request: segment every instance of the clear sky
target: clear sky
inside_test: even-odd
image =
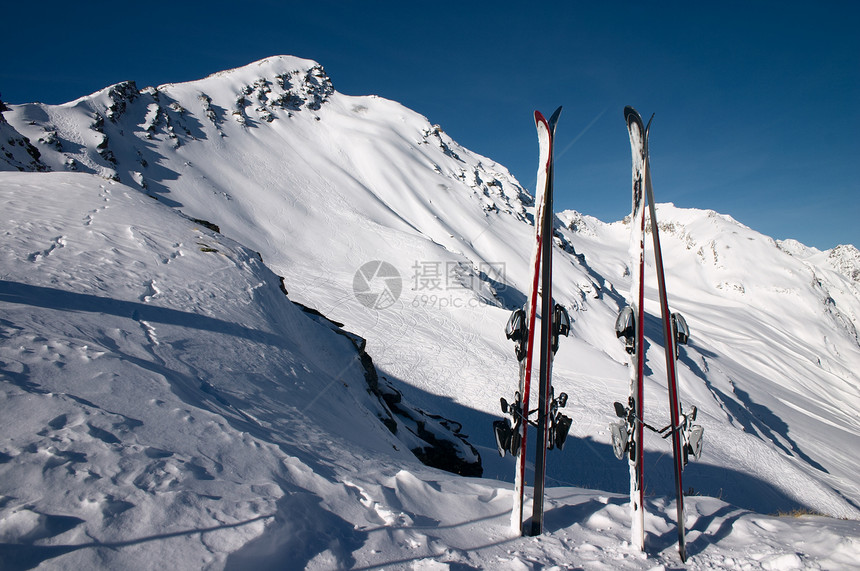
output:
[[[823,250],[844,242],[860,246],[860,2],[723,1],[717,2],[553,2],[345,1],[161,2],[52,1],[7,3],[2,10],[3,57],[0,66],[0,94],[7,103],[62,103],[130,78],[140,87],[191,80],[272,55],[294,55],[316,60],[325,67],[338,91],[353,95],[375,94],[398,101],[440,124],[458,142],[507,166],[526,188],[534,189],[538,146],[531,113],[538,108],[548,115],[559,105],[565,106],[557,131],[556,209],[572,208],[610,222],[630,212],[630,149],[621,110],[631,104],[646,118],[656,113],[651,133],[652,169],[656,201],[719,211],[777,239],[794,238]]]

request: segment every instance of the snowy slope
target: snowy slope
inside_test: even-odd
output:
[[[0,170],[39,171],[45,171],[49,168],[41,162],[39,150],[26,138],[6,122],[2,113],[9,110],[1,100],[0,103],[0,166]]]
[[[685,481],[699,493],[717,495],[762,511],[783,509],[792,501],[822,512],[856,518],[858,491],[853,457],[858,447],[858,395],[857,375],[860,353],[856,337],[857,282],[826,266],[819,267],[790,254],[772,240],[720,214],[658,206],[671,305],[687,317],[693,336],[690,345],[681,349],[680,379],[684,400],[699,407],[699,420],[706,428],[707,458],[687,469]],[[660,340],[659,321],[653,317],[645,326],[651,345],[647,364],[653,371],[651,391],[646,391],[646,402],[662,405],[667,398],[660,382],[666,376],[657,344]],[[611,243],[610,232],[621,229],[622,224],[605,225],[592,219],[583,224],[577,214],[565,213],[560,218],[574,224],[594,245]],[[646,268],[646,310],[653,316],[659,315],[653,267]],[[614,272],[609,264],[617,264],[604,246],[594,268],[605,276]],[[616,241],[619,261],[624,255],[621,243]],[[654,409],[646,403],[646,417]],[[587,244],[576,246],[587,252]]]
[[[0,190],[5,227],[17,229],[4,235],[0,301],[2,305],[3,443],[0,457],[3,501],[1,561],[15,567],[80,549],[33,550],[33,541],[58,538],[76,545],[98,543],[130,546],[119,555],[95,554],[106,567],[135,567],[155,529],[162,540],[176,532],[176,541],[162,549],[181,549],[185,563],[223,563],[224,556],[260,533],[267,518],[298,488],[290,471],[314,474],[366,471],[376,455],[395,465],[418,463],[408,451],[416,442],[402,426],[394,435],[380,419],[386,408],[369,390],[362,361],[350,338],[311,318],[284,297],[277,277],[260,262],[259,255],[125,186],[84,174],[3,174]],[[222,549],[212,549],[190,530],[209,529],[216,544],[219,530],[232,537]],[[62,564],[92,566],[92,553],[79,553]]]
[[[422,569],[559,566],[641,569],[674,561],[672,510],[664,497],[648,499],[649,559],[628,548],[625,497],[572,487],[553,487],[548,491],[547,534],[539,539],[510,538],[508,526],[511,485],[489,479],[468,479],[425,468],[378,422],[350,342],[298,311],[280,292],[277,279],[252,252],[127,187],[85,174],[1,174],[0,194],[7,231],[3,235],[3,278],[0,282],[3,440],[0,444],[0,561],[4,569],[49,568],[259,568],[286,569],[399,568]],[[860,554],[860,525],[811,515],[799,518],[757,515],[712,498],[689,497],[691,568],[845,568]]]
[[[4,269],[4,380],[20,398],[2,414],[21,430],[4,443],[4,528],[4,551],[17,562],[55,557],[43,544],[68,546],[54,564],[123,566],[155,543],[193,567],[264,564],[286,556],[324,568],[443,562],[474,566],[571,564],[642,568],[653,563],[626,550],[626,467],[612,456],[607,428],[613,402],[626,394],[626,359],[611,327],[628,287],[627,228],[566,211],[557,222],[555,290],[574,318],[571,338],[562,341],[556,364],[556,388],[572,395],[567,413],[575,419],[567,447],[549,457],[549,537],[537,540],[511,540],[505,531],[510,492],[511,463],[497,457],[489,428],[501,396],[511,397],[517,376],[513,352],[502,331],[510,310],[524,301],[532,199],[504,167],[462,148],[424,118],[388,100],[340,95],[315,62],[279,56],[197,81],[140,90],[127,82],[62,106],[10,105],[7,127],[36,144],[43,165],[69,174],[2,174],[7,227]],[[709,498],[690,497],[692,566],[835,566],[857,560],[857,523],[807,517],[798,520],[750,514],[804,509],[854,519],[860,515],[857,470],[860,349],[857,339],[857,250],[850,246],[823,253],[789,242],[779,244],[721,215],[659,206],[671,304],[688,318],[694,340],[681,354],[681,388],[685,403],[698,405],[706,439],[705,456],[685,471],[685,486]],[[377,368],[418,405],[458,421],[481,451],[486,480],[462,480],[424,467],[378,422],[361,378],[341,388],[339,367],[356,358],[349,339],[296,324],[273,275],[253,252],[283,277],[291,298],[317,308],[365,338]],[[653,437],[646,441],[649,551],[666,563],[672,562],[668,444]],[[659,425],[667,414],[655,284],[647,290],[649,353],[645,419]],[[394,304],[360,291],[365,262],[389,262],[401,276],[370,283],[402,286]],[[120,195],[125,217],[94,236],[83,225],[109,211],[98,207]],[[223,236],[175,215],[175,210],[219,225]],[[123,301],[108,311],[96,309],[104,296]],[[140,307],[163,306],[175,311],[150,317]],[[78,453],[94,465],[99,476],[85,474]],[[53,199],[59,188],[75,188],[68,201]],[[26,399],[36,401],[30,412],[15,412]],[[43,474],[31,484],[18,470]],[[74,237],[63,228],[81,225]]]

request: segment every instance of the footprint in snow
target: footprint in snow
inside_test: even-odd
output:
[[[40,261],[58,249],[67,246],[66,237],[61,235],[54,238],[50,246],[44,250],[31,253],[27,256],[27,260],[31,262],[36,262]]]

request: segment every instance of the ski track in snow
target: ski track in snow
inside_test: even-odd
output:
[[[523,303],[530,227],[524,191],[503,167],[465,150],[419,115],[385,99],[330,93],[316,110],[309,106],[322,81],[306,60],[274,58],[196,82],[165,86],[124,99],[106,90],[63,106],[13,105],[0,129],[37,141],[51,129],[61,144],[37,143],[45,165],[62,172],[73,158],[80,173],[0,173],[0,199],[6,221],[0,267],[0,379],[3,432],[0,447],[0,566],[4,568],[180,568],[261,568],[385,569],[642,569],[678,567],[669,446],[654,435],[646,434],[646,554],[628,546],[627,465],[614,459],[608,441],[613,402],[627,394],[626,358],[611,326],[629,288],[627,227],[568,212],[557,215],[554,289],[573,317],[571,337],[562,340],[554,368],[554,387],[572,396],[565,412],[575,420],[565,450],[548,454],[547,534],[535,539],[509,536],[513,462],[496,454],[489,422],[498,417],[498,399],[515,391],[517,364],[503,329],[510,310]],[[793,243],[779,244],[718,214],[658,205],[670,303],[691,323],[692,343],[681,350],[678,372],[684,408],[696,404],[705,433],[705,455],[684,472],[687,499],[689,569],[840,569],[856,567],[860,550],[857,411],[860,406],[857,288],[826,254]],[[365,338],[377,370],[417,406],[459,422],[482,455],[485,478],[463,478],[425,467],[379,421],[350,341],[309,319],[285,299],[269,266],[283,277],[291,299],[310,305]],[[646,421],[662,426],[668,417],[652,253],[646,253]],[[356,269],[369,260],[386,260],[399,270],[404,288],[393,307],[365,308],[351,290]],[[302,103],[273,104],[287,90],[305,89]],[[795,509],[845,518],[772,515]],[[115,163],[95,147],[105,140]],[[222,234],[189,217],[219,224]],[[448,269],[466,272],[452,281]]]

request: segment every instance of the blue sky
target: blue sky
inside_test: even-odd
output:
[[[717,210],[777,239],[794,238],[823,250],[844,242],[860,246],[860,52],[860,2],[543,2],[537,7],[526,2],[336,2],[210,1],[204,2],[17,2],[3,8],[4,61],[0,66],[0,92],[4,101],[62,103],[130,78],[140,87],[195,79],[271,55],[284,54],[314,59],[324,65],[338,91],[353,95],[376,94],[398,101],[440,124],[458,142],[507,166],[529,190],[534,186],[538,150],[531,112],[565,106],[557,132],[556,209],[572,208],[611,222],[629,213],[630,153],[622,107],[633,104],[645,117],[656,114],[651,134],[652,173],[657,202]]]

